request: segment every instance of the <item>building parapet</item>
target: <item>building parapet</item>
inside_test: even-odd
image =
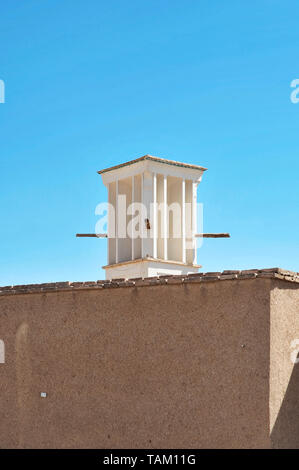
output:
[[[154,277],[126,279],[122,278],[110,280],[105,280],[78,282],[62,282],[35,284],[17,285],[0,287],[0,296],[21,294],[48,293],[62,291],[87,290],[122,288],[134,287],[133,288],[149,286],[166,285],[223,281],[228,280],[242,280],[266,278],[283,280],[288,282],[299,283],[299,273],[286,270],[279,268],[270,268],[266,269],[234,270],[225,270],[221,272],[196,273],[184,275],[166,275]]]

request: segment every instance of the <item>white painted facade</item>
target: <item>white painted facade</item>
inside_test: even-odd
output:
[[[197,272],[198,268],[196,253],[197,211],[197,187],[206,168],[162,159],[148,155],[130,162],[100,171],[103,182],[108,190],[108,202],[110,203],[108,211],[108,258],[107,263],[104,267],[107,279],[123,278],[146,277],[169,274],[184,274]]]

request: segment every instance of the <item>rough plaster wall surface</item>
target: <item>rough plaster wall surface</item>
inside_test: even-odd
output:
[[[0,365],[0,447],[5,448],[17,447],[26,448],[251,448],[269,447],[269,397],[270,279],[239,280],[112,289],[71,291],[0,296],[0,334],[6,345],[6,363]],[[41,398],[40,392],[47,392],[47,398]]]
[[[290,346],[292,341],[298,339],[297,349],[299,349],[299,292],[298,285],[277,281],[273,281],[273,286],[271,293],[271,349],[270,372],[270,427],[272,447],[277,448],[299,448],[299,364],[293,363],[291,359],[291,353],[295,348]]]

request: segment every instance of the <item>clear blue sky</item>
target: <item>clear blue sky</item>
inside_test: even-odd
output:
[[[208,232],[230,231],[232,239],[206,240],[198,253],[204,272],[238,268],[245,269],[277,266],[299,271],[298,172],[299,105],[290,102],[290,82],[299,76],[299,2],[294,0],[217,1],[197,0],[102,1],[98,0],[12,0],[1,3],[0,32],[0,77],[6,84],[6,102],[0,105],[0,209],[1,221],[0,244],[0,285],[65,280],[90,280],[103,278],[102,265],[106,263],[106,240],[76,239],[75,232],[93,232],[97,217],[94,213],[97,204],[106,200],[106,191],[96,171],[146,154],[208,166],[199,189],[199,198],[204,204],[204,230]]]

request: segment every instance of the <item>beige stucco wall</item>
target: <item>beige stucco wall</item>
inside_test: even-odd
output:
[[[157,448],[269,447],[269,387],[270,291],[273,280],[268,279],[240,280],[140,287],[2,296],[0,300],[0,335],[6,344],[6,363],[0,366],[0,447],[41,447]],[[42,391],[49,393],[47,398],[39,397]]]
[[[289,283],[278,281],[273,281],[271,296],[271,340],[270,387],[270,420],[271,440],[273,448],[299,448],[299,364],[292,361],[291,354],[294,350],[299,350],[299,291],[298,284]],[[297,346],[290,344],[298,338]]]
[[[6,363],[0,365],[0,447],[43,448],[87,447],[108,448],[223,448],[299,447],[298,405],[299,383],[297,368],[290,360],[290,341],[298,336],[299,291],[298,285],[275,279],[257,278],[249,279],[90,290],[86,289],[0,296],[0,338],[5,341]],[[40,392],[47,392],[47,398],[40,398]]]

